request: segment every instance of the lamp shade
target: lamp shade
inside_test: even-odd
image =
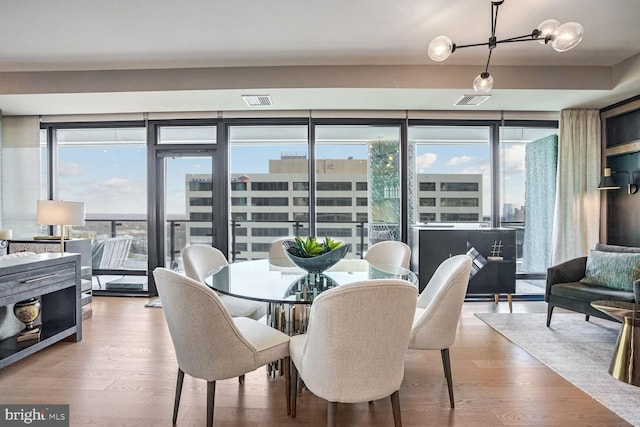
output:
[[[473,84],[474,91],[482,93],[487,93],[492,89],[494,80],[492,76],[487,72],[483,72],[474,79]]]
[[[559,52],[565,52],[571,49],[580,43],[583,37],[584,33],[583,27],[579,23],[573,22],[568,22],[561,25],[557,28],[553,37],[552,45],[553,49]]]
[[[612,175],[611,174],[611,168],[605,168],[604,171],[604,175],[603,175],[597,188],[600,190],[619,189],[620,187],[616,182]]]
[[[11,240],[12,238],[12,229],[0,229],[0,240]]]
[[[435,61],[443,61],[448,58],[454,49],[454,44],[448,37],[444,36],[438,36],[431,41],[428,47],[428,53],[431,59]]]
[[[548,42],[547,37],[551,37],[552,38],[555,33],[556,29],[560,26],[560,22],[555,19],[547,19],[537,26],[537,29],[540,33],[538,37],[538,42],[542,44],[546,44]]]
[[[85,206],[84,202],[75,202],[46,200],[37,200],[37,223],[44,225],[84,225],[85,211]]]

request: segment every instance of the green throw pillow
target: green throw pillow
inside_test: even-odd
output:
[[[620,290],[629,291],[633,291],[633,281],[640,279],[640,253],[601,252],[603,251],[590,250],[587,260],[586,267],[585,276],[580,282],[593,285],[598,285]]]

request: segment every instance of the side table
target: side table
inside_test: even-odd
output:
[[[623,323],[618,336],[616,348],[610,365],[609,372],[613,377],[619,380],[636,386],[640,386],[640,363],[637,358],[640,353],[640,315],[640,304],[618,301],[599,300],[591,302],[591,306]]]

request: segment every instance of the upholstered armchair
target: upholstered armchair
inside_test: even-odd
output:
[[[389,240],[376,243],[368,249],[364,257],[368,261],[374,263],[398,266],[405,268],[409,268],[409,264],[411,256],[411,250],[409,246],[399,241]]]
[[[290,345],[292,384],[296,385],[298,373],[309,391],[328,402],[327,426],[336,426],[337,403],[351,403],[371,401],[391,396],[395,426],[401,425],[399,391],[404,375],[404,362],[417,296],[417,288],[407,281],[375,279],[348,284],[324,292],[317,297],[311,306],[310,321],[306,334],[291,337]],[[296,416],[296,386],[292,390],[291,415]]]
[[[450,406],[454,408],[454,397],[450,362],[449,349],[455,342],[457,328],[469,281],[472,259],[464,254],[454,256],[443,261],[439,266],[418,299],[412,328],[410,336],[409,348],[421,350],[440,350],[445,375],[448,387]]]
[[[184,248],[181,253],[186,276],[203,283],[209,274],[216,269],[220,267],[229,264],[224,254],[216,248],[210,246],[200,245],[191,245]],[[261,318],[266,314],[267,306],[265,302],[254,301],[238,298],[227,295],[219,295],[232,317],[248,317],[257,320]]]
[[[186,374],[207,380],[207,426],[213,426],[215,391],[216,381],[243,375],[273,361],[284,359],[285,375],[285,395],[288,413],[290,413],[290,385],[288,372],[289,360],[289,336],[255,320],[242,317],[232,318],[219,297],[214,291],[197,281],[165,268],[156,268],[153,273],[166,320],[175,351],[178,365],[178,372],[172,424],[176,424],[184,376]]]

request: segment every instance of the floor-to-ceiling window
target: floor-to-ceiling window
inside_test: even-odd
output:
[[[544,278],[551,261],[551,235],[553,223],[557,161],[557,126],[548,125],[544,126],[505,126],[500,128],[500,156],[499,163],[500,179],[500,226],[516,229],[517,274],[522,278],[519,282],[519,293],[538,294],[544,292]]]
[[[315,202],[316,234],[320,237],[333,237],[352,245],[349,257],[361,257],[371,244],[384,240],[400,240],[402,222],[400,180],[400,126],[346,125],[316,125],[315,130],[316,193]]]
[[[231,260],[239,260],[267,258],[271,243],[279,238],[295,236],[304,236],[309,234],[309,148],[307,125],[275,125],[237,125],[229,126],[229,195],[230,227],[229,252]]]
[[[91,239],[94,250],[94,290],[109,291],[145,292],[147,285],[146,277],[148,248],[147,243],[147,179],[146,136],[144,127],[93,127],[58,128],[54,134],[55,147],[55,184],[52,195],[54,199],[85,202],[86,224],[82,226],[74,226],[72,236]]]
[[[408,211],[410,224],[446,223],[479,226],[490,226],[492,222],[492,197],[490,128],[486,126],[410,126],[408,130],[408,157],[409,207]]]

